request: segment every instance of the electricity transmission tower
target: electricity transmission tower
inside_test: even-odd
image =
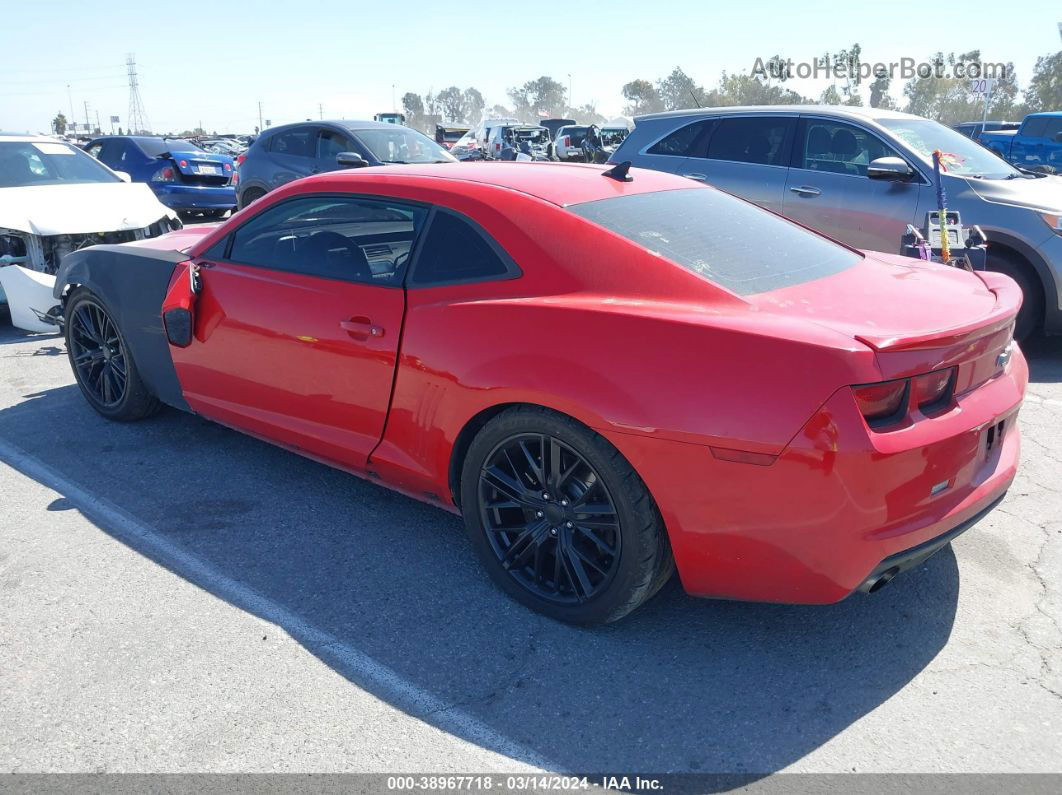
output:
[[[134,54],[128,54],[126,63],[127,67],[129,87],[129,107],[127,119],[127,123],[131,132],[135,133],[150,131],[149,123],[139,91],[135,58]]]

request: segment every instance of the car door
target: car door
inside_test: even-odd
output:
[[[402,274],[428,211],[416,205],[356,197],[318,195],[288,200],[258,213],[199,260],[202,289],[197,302],[195,337],[189,348],[174,348],[174,360],[186,399],[195,412],[353,469],[362,468],[381,436],[387,414],[405,308]]]
[[[283,131],[272,136],[269,142],[270,160],[273,166],[265,177],[271,190],[289,182],[312,174],[317,164],[316,142],[319,128],[315,125],[306,125]]]
[[[705,142],[707,147],[700,151],[694,151],[684,165],[684,176],[703,181],[776,212],[781,210],[796,117],[781,115],[722,116]]]
[[[925,184],[914,168],[915,177],[907,181],[888,181],[868,178],[867,169],[869,162],[882,157],[902,157],[899,153],[873,132],[861,126],[828,118],[808,116],[802,118],[798,131],[793,166],[789,171],[782,211],[788,217],[855,247],[897,254],[908,223],[920,226],[916,217],[921,187]]]

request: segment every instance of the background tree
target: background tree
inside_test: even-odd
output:
[[[465,121],[467,114],[467,102],[464,92],[456,86],[451,86],[440,91],[437,96],[443,119],[452,123],[460,123]]]
[[[821,94],[819,98],[819,104],[828,105],[838,105],[842,104],[842,99],[841,94],[835,85],[831,84]]]
[[[1042,110],[1057,110],[1062,108],[1062,49],[1052,55],[1038,57],[1033,71],[1033,75],[1024,96],[1026,105],[1030,113]]]
[[[64,114],[60,110],[52,122],[52,127],[57,135],[64,135],[67,128],[67,120]]]
[[[886,69],[880,69],[875,72],[875,76],[873,81],[870,85],[870,106],[875,108],[890,109],[895,109],[895,103],[889,92],[890,88],[891,80]]]
[[[514,104],[515,115],[523,122],[537,122],[539,118],[553,117],[566,106],[566,94],[564,86],[550,77],[542,76],[515,88],[510,88],[507,93]]]
[[[672,110],[703,106],[705,97],[705,90],[700,86],[680,68],[676,67],[667,77],[656,81],[656,92],[665,110]]]
[[[933,75],[913,77],[904,87],[904,93],[907,98],[907,112],[933,119],[950,126],[959,122],[980,119],[983,112],[983,98],[973,93],[970,78],[938,77],[942,73],[955,74],[956,67],[960,64],[969,72],[971,65],[980,63],[981,57],[978,49],[957,55],[950,53],[946,56],[938,51],[931,59],[934,69]]]
[[[476,124],[480,121],[484,111],[485,103],[483,96],[475,87],[469,87],[464,92],[466,107],[466,117],[465,121],[471,124]]]
[[[769,105],[786,104],[804,104],[808,101],[799,93],[779,85],[772,85],[769,80],[746,74],[728,74],[723,71],[717,88],[709,92],[706,97],[706,106]]]
[[[407,124],[412,128],[422,130],[424,126],[424,104],[422,98],[418,94],[411,92],[406,92],[401,99],[402,108],[407,120]]]
[[[621,89],[623,97],[628,101],[623,112],[629,116],[633,116],[657,112],[664,110],[664,104],[655,86],[650,81],[639,79],[627,83]]]

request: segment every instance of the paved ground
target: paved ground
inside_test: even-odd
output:
[[[973,532],[878,594],[818,609],[688,599],[673,583],[658,598],[617,626],[592,631],[572,629],[534,615],[499,595],[477,568],[454,517],[191,416],[170,412],[134,425],[108,424],[88,409],[73,384],[61,343],[54,337],[25,335],[0,327],[0,771],[488,771],[525,766],[602,771],[1062,771],[1062,596],[1062,344],[1042,345],[1032,354],[1034,383],[1021,421],[1025,438],[1023,469],[1005,504]]]

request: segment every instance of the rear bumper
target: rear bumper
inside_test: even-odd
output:
[[[706,597],[823,605],[839,601],[895,565],[913,566],[948,542],[947,536],[976,522],[1003,496],[1016,474],[1020,444],[1016,419],[1029,373],[1023,357],[1017,351],[1004,373],[959,399],[945,417],[927,418],[898,433],[880,434],[868,431],[847,389],[830,399],[769,466],[716,459],[709,447],[606,431],[606,435],[644,478],[664,517],[682,584],[689,593]]]
[[[236,192],[234,186],[201,186],[164,184],[153,188],[160,201],[168,207],[174,210],[220,210],[234,208],[236,204]]]

